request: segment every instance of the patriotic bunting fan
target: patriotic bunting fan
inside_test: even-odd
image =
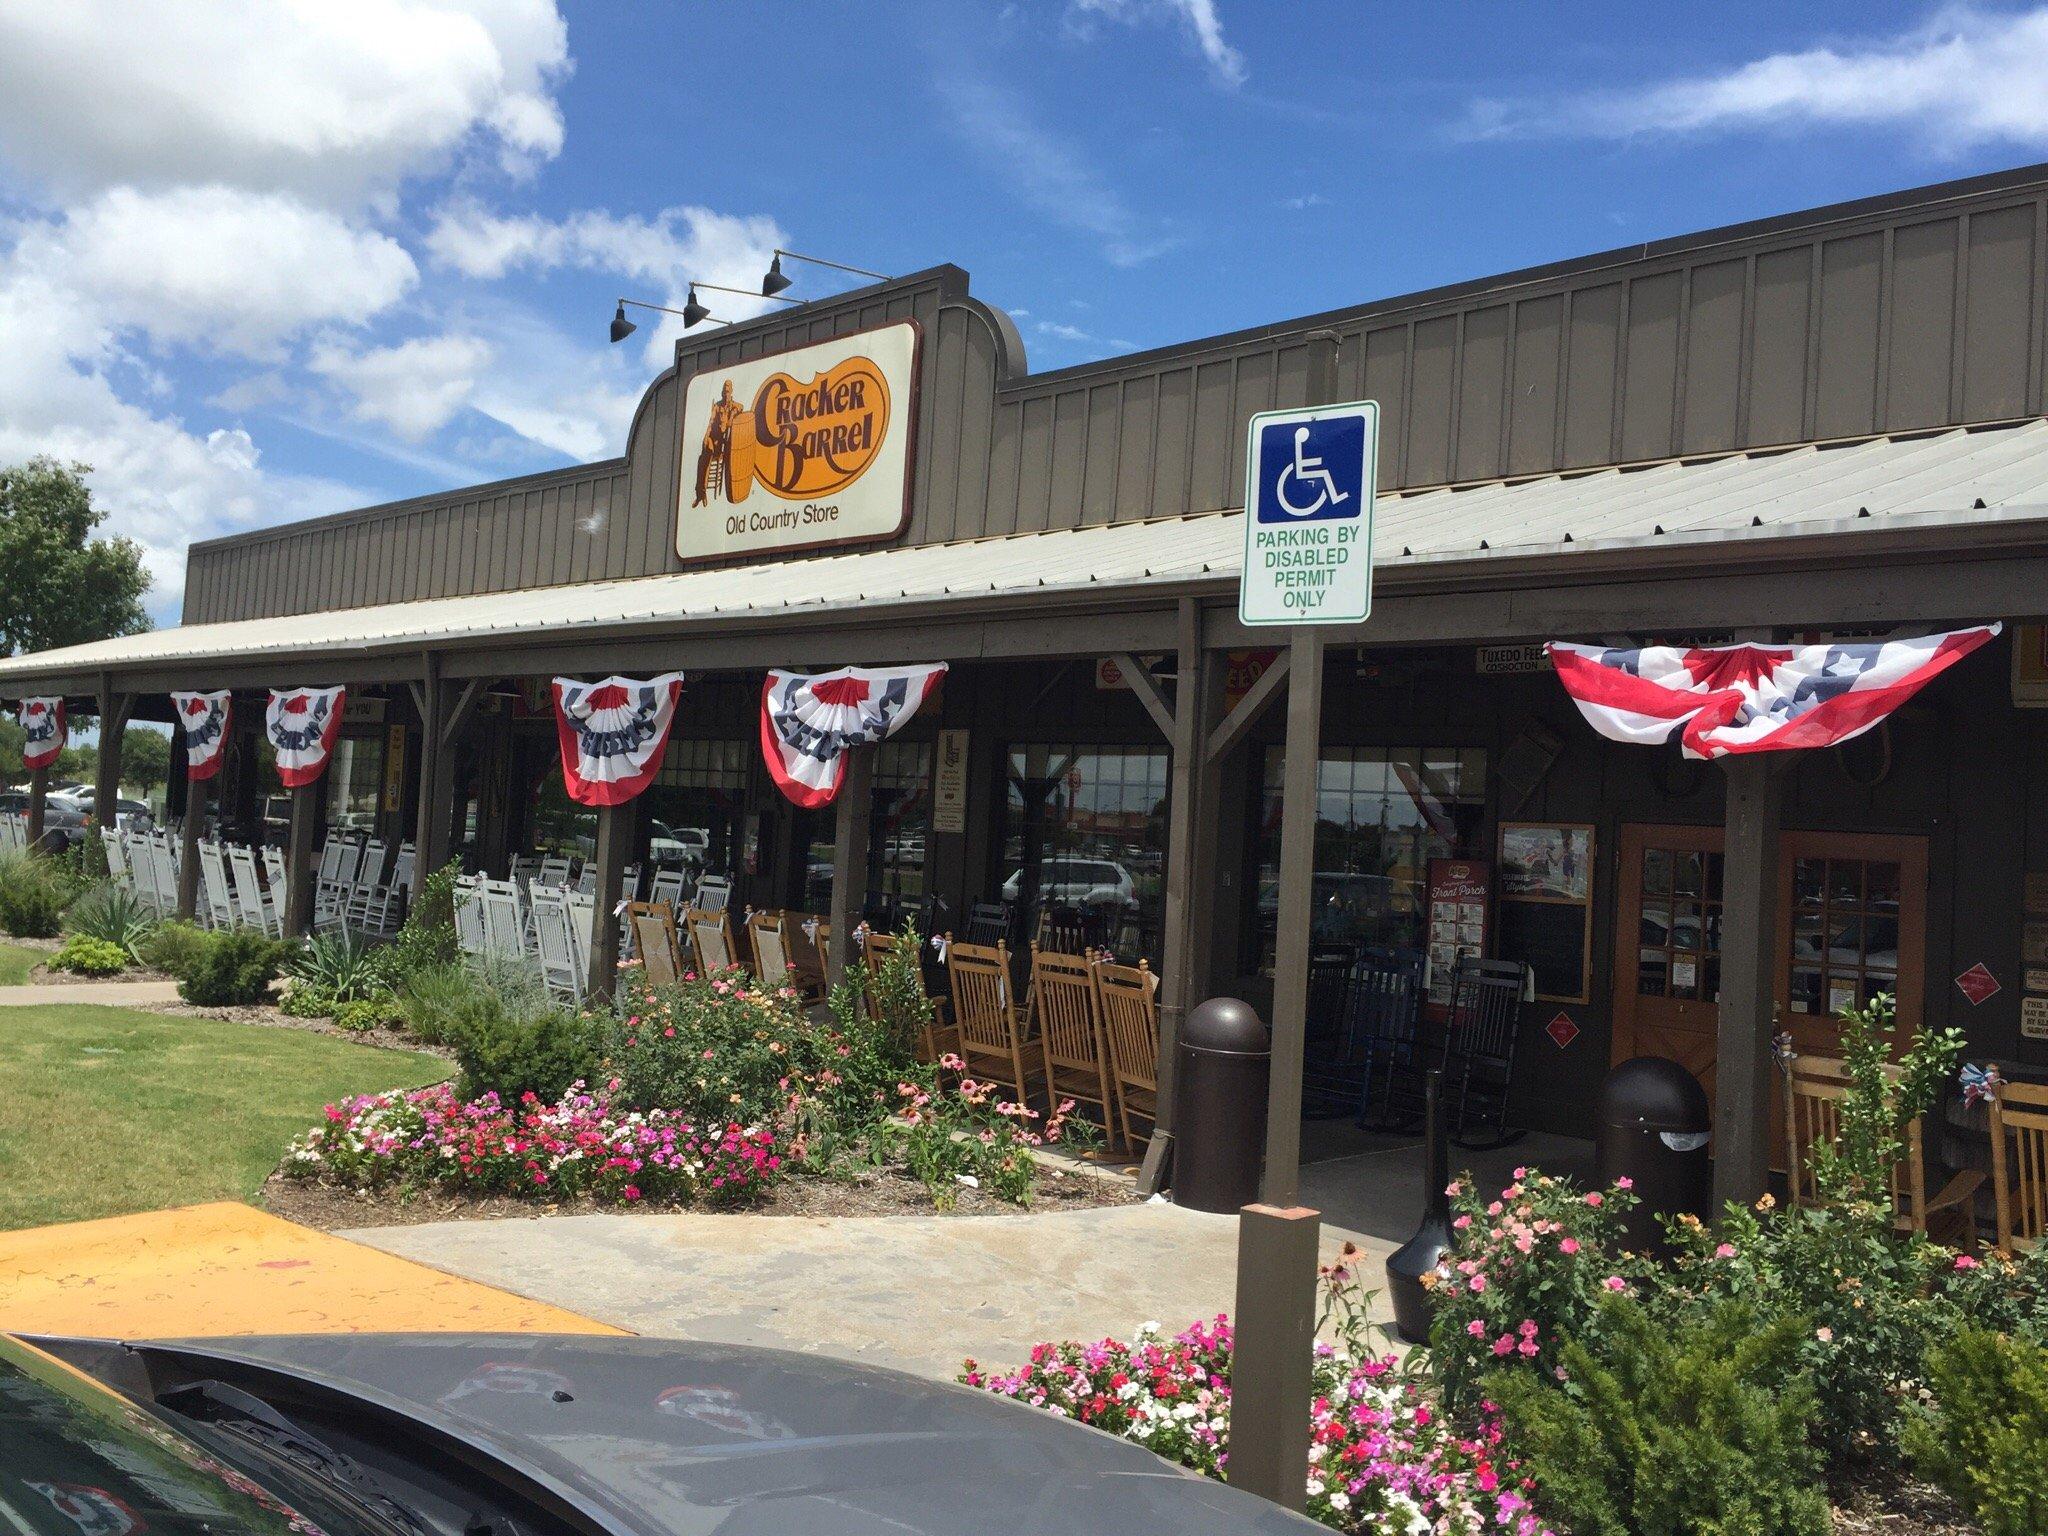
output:
[[[274,750],[280,782],[289,789],[316,782],[324,770],[341,727],[345,702],[345,687],[271,690],[265,718],[266,735]]]
[[[910,720],[947,670],[945,663],[888,668],[846,667],[830,673],[810,675],[771,670],[764,685],[761,730],[764,756],[772,777],[785,795],[800,807],[817,808],[833,802],[843,779],[846,748],[875,743],[893,734]]]
[[[60,697],[24,697],[20,707],[20,722],[25,732],[23,763],[28,770],[36,771],[52,765],[66,745],[68,734],[65,700]]]
[[[231,723],[232,695],[228,689],[214,692],[175,692],[171,695],[187,747],[187,775],[190,782],[206,781],[216,776],[223,760],[223,750]]]
[[[1598,733],[1618,741],[1655,745],[1677,737],[1687,757],[1712,758],[1738,753],[1836,746],[1872,728],[1937,675],[2000,633],[1995,624],[1901,640],[1781,646],[1601,648],[1555,641],[1547,647],[1563,686]]]
[[[645,790],[659,770],[677,706],[684,675],[676,671],[643,681],[615,676],[591,684],[557,676],[553,684],[560,749],[566,790],[574,802],[590,806],[619,805]]]

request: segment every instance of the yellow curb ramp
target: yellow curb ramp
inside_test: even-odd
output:
[[[562,1309],[287,1221],[244,1204],[223,1202],[0,1233],[0,1331],[129,1339],[339,1332],[518,1332],[616,1335],[625,1331]]]

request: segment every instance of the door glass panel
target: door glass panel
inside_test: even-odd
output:
[[[1875,994],[1897,990],[1899,901],[1902,871],[1896,860],[1799,860],[1795,866],[1795,908],[1792,921],[1791,1007],[1794,1012],[1823,1016],[1866,1005]]]
[[[1643,852],[1642,887],[1646,894],[1668,895],[1672,888],[1672,860],[1668,850],[1652,848]]]
[[[1823,860],[1801,859],[1795,862],[1794,875],[1794,900],[1797,907],[1804,909],[1821,907],[1824,896],[1826,864]]]
[[[1663,947],[1646,946],[1640,947],[1637,983],[1638,995],[1660,997],[1664,995],[1669,971],[1668,953]]]
[[[1796,967],[1792,971],[1789,1002],[1792,1013],[1817,1014],[1823,1011],[1822,973],[1818,968]]]
[[[1691,851],[1676,853],[1674,860],[1674,886],[1676,894],[1697,896],[1701,894],[1702,880],[1701,854]]]
[[[1828,899],[1835,906],[1853,907],[1861,904],[1862,862],[1853,860],[1835,860],[1829,862]]]

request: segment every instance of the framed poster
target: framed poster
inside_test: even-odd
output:
[[[909,520],[921,329],[908,319],[868,331],[725,365],[706,366],[690,378],[684,392],[679,438],[676,552],[683,562],[755,558],[797,550],[873,542],[897,537]]]
[[[1436,858],[1427,863],[1427,947],[1430,960],[1427,1003],[1438,1015],[1450,1005],[1455,969],[1460,958],[1484,955],[1489,938],[1490,920],[1490,866],[1482,860]]]
[[[1498,887],[1495,958],[1524,963],[1533,972],[1535,998],[1545,1001],[1584,1003],[1591,999],[1591,941],[1594,829],[1590,824],[1503,822],[1499,828]]]

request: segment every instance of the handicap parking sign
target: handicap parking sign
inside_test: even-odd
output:
[[[1245,563],[1240,585],[1239,616],[1249,626],[1360,622],[1370,614],[1372,526],[1376,473],[1378,409],[1375,402],[1363,402],[1257,414],[1251,419],[1247,451]]]

